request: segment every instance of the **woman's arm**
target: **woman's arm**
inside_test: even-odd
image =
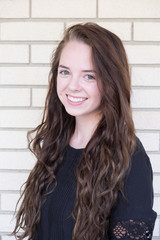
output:
[[[124,192],[126,199],[120,194],[119,195],[116,203],[111,212],[110,223],[110,228],[109,232],[110,238],[115,240],[117,239],[126,240],[133,239],[131,240],[138,239],[151,239],[156,218],[157,214],[152,210],[153,204],[153,183],[152,185],[153,175],[152,170],[149,158],[146,153],[142,144],[137,137],[137,143],[136,148],[131,160],[131,166],[130,170],[126,176],[124,184]]]

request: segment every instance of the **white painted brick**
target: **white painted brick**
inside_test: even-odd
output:
[[[0,47],[0,63],[28,63],[29,61],[29,49],[27,45],[17,45],[5,44],[1,44]]]
[[[36,160],[33,154],[29,152],[20,152],[16,151],[12,152],[2,152],[4,151],[0,152],[0,169],[5,169],[22,170],[31,170],[33,167],[36,161]]]
[[[50,68],[48,67],[1,67],[0,70],[0,84],[9,85],[48,85],[48,77]]]
[[[0,232],[9,232],[13,231],[13,229],[15,225],[15,218],[14,220],[13,215],[5,214],[1,214],[0,217]]]
[[[29,16],[29,0],[1,0],[0,3],[0,18],[28,18]]]
[[[134,40],[141,41],[160,41],[160,23],[158,22],[137,22],[135,23],[134,24]],[[151,31],[148,30],[150,29]]]
[[[136,132],[136,134],[141,141],[146,151],[158,151],[159,149],[159,134],[157,133],[150,133]]]
[[[62,0],[60,2],[57,0],[51,1],[53,0],[44,0],[46,1],[40,0],[32,0],[32,17],[35,18],[71,18],[69,17],[76,18],[92,18],[96,17],[96,0],[80,0],[82,1],[74,0],[66,0],[68,1]]]
[[[127,1],[129,0],[121,0],[119,1],[115,0],[109,1],[111,0],[99,0],[99,17],[102,18],[159,18],[160,16],[160,10],[159,12],[160,6],[160,1],[158,0],[151,0],[153,1],[147,0],[141,0],[137,1],[133,0]]]
[[[154,197],[154,202],[153,209],[158,213],[156,214],[160,215],[160,197]]]
[[[153,181],[154,193],[158,193],[159,195],[160,191],[160,183],[159,185],[160,181],[160,176],[154,176],[153,179]]]
[[[7,236],[2,236],[1,239],[4,240],[16,240],[16,238],[15,237],[6,235]],[[12,228],[12,230],[13,230],[13,229]],[[25,239],[24,238],[24,240],[25,240]]]
[[[146,111],[138,111],[134,110],[133,113],[133,117],[136,129],[145,129],[149,130],[151,129],[156,130],[160,130],[160,111],[148,111],[150,110]]]
[[[12,236],[4,235],[6,236],[2,236],[1,239],[2,240],[16,240],[18,239]],[[28,240],[27,236],[26,238],[23,238],[23,240]],[[21,230],[20,229],[20,231],[21,231]]]
[[[131,97],[132,107],[135,108],[160,108],[160,89],[133,89],[132,92],[132,99]]]
[[[129,45],[125,45],[126,53],[127,51],[128,59],[130,64],[159,64],[160,62],[160,45]]]
[[[149,155],[151,161],[152,167],[154,172],[160,172],[160,154],[149,154]]]
[[[56,45],[49,45],[45,44],[47,45],[32,45],[31,48],[31,62],[34,63],[51,63],[52,54],[55,49],[58,46]]]
[[[0,131],[0,148],[8,149],[12,149],[27,148],[27,140],[26,136],[27,132],[25,131]]]
[[[14,128],[33,128],[40,124],[42,116],[42,110],[0,110],[0,127],[5,127],[5,128],[9,127]]]
[[[132,85],[135,86],[160,86],[160,78],[159,80],[160,72],[160,68],[154,67],[155,68],[149,67],[133,67],[132,70]]]
[[[20,196],[20,194],[15,194],[11,193],[7,194],[3,193],[5,194],[1,194],[1,210],[4,211],[15,211],[17,202]]]
[[[37,107],[42,107],[44,106],[47,93],[47,89],[41,89],[37,88],[39,89],[32,89],[32,106]]]
[[[9,22],[5,23],[1,23],[1,39],[4,40],[59,40],[63,37],[62,36],[64,29],[64,24],[59,22]]]
[[[8,173],[0,172],[0,180],[1,178],[0,185],[0,190],[20,190],[21,186],[24,184],[28,177],[29,173]]]
[[[131,40],[131,23],[127,22],[105,22],[101,23],[103,22],[98,22],[99,25],[105,28],[114,33],[118,36],[119,36],[121,40]]]
[[[0,91],[0,106],[30,106],[30,89],[14,88],[1,88]]]
[[[160,222],[159,219],[156,219],[155,226],[154,227],[153,236],[157,236],[155,237],[159,236],[160,232],[160,230],[159,232],[160,226],[159,228],[160,224],[159,226]],[[159,240],[158,238],[157,240]]]

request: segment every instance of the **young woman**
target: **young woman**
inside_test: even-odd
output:
[[[17,215],[16,226],[13,233],[19,239],[26,237],[35,240],[72,240],[141,239],[151,239],[153,229],[156,217],[156,213],[152,209],[153,200],[152,173],[150,161],[140,141],[135,135],[135,131],[131,113],[130,100],[131,84],[128,64],[125,51],[121,41],[115,34],[93,23],[75,25],[66,30],[63,39],[59,44],[53,57],[49,86],[42,123],[33,132],[35,137],[30,142],[30,148],[37,158],[37,162],[28,179],[22,196],[23,200]],[[24,229],[22,233],[18,233],[20,229]]]

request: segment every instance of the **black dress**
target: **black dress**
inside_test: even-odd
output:
[[[152,170],[150,161],[139,139],[137,137],[137,143],[136,148],[131,160],[131,171],[126,175],[125,182],[125,189],[124,191],[127,201],[119,194],[118,198],[111,212],[109,232],[109,239],[129,240],[130,239],[151,239],[155,221],[157,214],[152,209],[153,201]],[[72,233],[75,223],[73,219],[70,215],[74,206],[76,194],[76,167],[84,149],[75,149],[70,146],[68,146],[62,163],[57,173],[57,180],[58,184],[54,191],[47,197],[47,199],[41,208],[41,218],[36,230],[34,240],[72,240]]]

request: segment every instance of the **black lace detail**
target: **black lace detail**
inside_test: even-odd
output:
[[[110,230],[110,239],[115,240],[143,240],[148,239],[148,240],[152,239],[153,227],[154,227],[153,223],[147,223],[143,221],[127,220],[129,221],[118,221],[111,224],[112,228]]]

